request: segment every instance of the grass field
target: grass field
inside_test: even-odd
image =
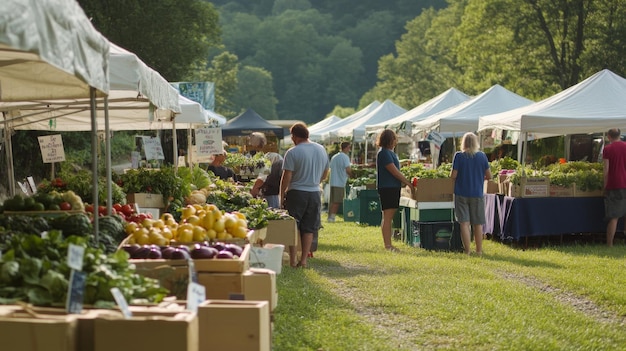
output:
[[[489,240],[484,243],[485,254],[481,257],[409,247],[397,241],[401,253],[390,253],[383,249],[380,228],[339,221],[326,224],[320,232],[318,250],[306,269],[296,269],[286,266],[277,277],[278,305],[274,313],[273,350],[600,350],[626,350],[626,245],[620,243],[611,249],[599,242],[588,244],[575,243],[542,245],[538,248],[524,249]]]

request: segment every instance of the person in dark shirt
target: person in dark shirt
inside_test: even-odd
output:
[[[213,174],[223,180],[228,180],[229,178],[233,181],[235,180],[236,176],[234,172],[231,168],[224,166],[223,164],[226,158],[226,153],[225,151],[221,153],[214,155],[214,159],[212,163],[208,166],[207,171],[213,172]]]

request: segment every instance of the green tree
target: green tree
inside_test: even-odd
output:
[[[236,110],[242,112],[249,108],[251,108],[261,116],[266,119],[277,119],[276,107],[277,101],[274,93],[271,73],[259,67],[243,66],[239,71],[237,76],[238,86],[233,98],[233,104]]]
[[[220,43],[220,31],[217,12],[211,3],[200,0],[155,0],[151,1],[129,0],[78,0],[81,6],[96,28],[111,41],[135,53],[145,62],[169,81],[181,81],[201,61],[205,61],[210,48]]]

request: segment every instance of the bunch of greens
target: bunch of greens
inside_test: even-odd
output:
[[[59,178],[52,180],[43,179],[38,186],[38,192],[47,193],[73,191],[77,195],[85,202],[90,203],[94,203],[93,198],[93,185],[92,172],[84,169],[75,170],[63,169],[59,174]],[[122,188],[113,182],[111,185],[113,203],[126,203],[126,194]],[[98,176],[98,200],[99,204],[104,205],[107,199],[106,186],[106,177]]]
[[[363,186],[368,184],[372,184],[376,182],[376,172],[375,168],[365,167],[359,167],[354,165],[351,167],[352,173],[352,177],[348,179],[348,184],[353,187],[358,186]]]
[[[183,167],[179,176],[177,168],[170,166],[164,166],[159,169],[150,169],[146,168],[132,169],[123,174],[118,175],[114,174],[114,181],[121,186],[125,193],[147,193],[162,194],[165,200],[170,201],[174,199],[183,199],[191,193],[191,174],[189,171],[185,172]]]
[[[452,163],[445,163],[441,164],[438,168],[434,169],[428,169],[421,163],[413,163],[409,165],[401,167],[400,171],[401,171],[406,178],[410,180],[415,177],[419,179],[426,179],[449,178],[452,167]]]
[[[567,187],[575,183],[580,190],[586,191],[601,190],[603,187],[603,165],[600,163],[593,163],[578,161],[574,162],[560,163],[551,164],[544,169],[548,175],[551,184]]]
[[[4,250],[0,267],[0,303],[9,304],[20,301],[39,306],[63,306],[66,301],[71,270],[67,263],[68,247],[73,244],[85,247],[85,253],[83,261],[83,271],[87,276],[83,303],[100,307],[113,307],[115,303],[110,289],[117,286],[128,301],[139,301],[159,302],[166,296],[167,290],[160,287],[156,280],[137,275],[132,265],[128,261],[128,254],[122,250],[109,255],[104,254],[101,250],[87,245],[88,238],[73,236],[65,239],[59,231],[52,231],[43,236],[32,234],[13,235]]]

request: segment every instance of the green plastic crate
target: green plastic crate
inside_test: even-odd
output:
[[[417,241],[420,247],[428,250],[441,251],[450,251],[459,252],[463,251],[463,246],[460,234],[460,228],[458,222],[422,222],[412,221],[412,237],[411,239],[414,246]]]
[[[382,216],[379,198],[376,190],[362,190],[356,199],[344,199],[344,221],[353,222],[357,222],[361,224],[376,226],[380,225]]]

